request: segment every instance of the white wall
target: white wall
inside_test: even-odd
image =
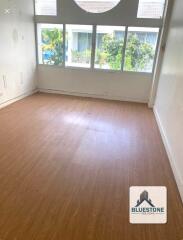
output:
[[[35,48],[34,17],[34,9],[32,0],[1,0],[0,3],[0,106],[7,102],[30,92],[36,88],[36,59]]]
[[[183,0],[175,0],[175,2],[169,33],[163,65],[160,77],[160,80],[154,109],[163,137],[176,179],[182,198],[183,200],[183,17],[182,13],[183,5]]]
[[[149,95],[151,87],[151,74],[140,73],[136,73],[114,72],[98,70],[86,69],[77,69],[56,67],[52,66],[48,66],[40,65],[38,69],[39,89],[42,91],[53,90],[52,92],[58,92],[68,94],[88,96],[109,99],[122,100],[142,102],[148,102]]]

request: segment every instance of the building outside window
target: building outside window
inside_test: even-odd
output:
[[[91,59],[92,39],[92,33],[93,27],[90,25],[66,25],[66,44],[65,48],[66,54],[66,66],[81,67],[89,68],[91,64]]]

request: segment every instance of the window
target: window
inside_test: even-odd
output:
[[[91,59],[92,39],[92,31],[93,27],[90,25],[66,25],[66,44],[65,48],[66,56],[66,66],[81,67],[89,68],[91,65]]]
[[[61,65],[63,62],[63,25],[55,24],[38,24],[38,52],[39,62],[40,64],[57,65]]]
[[[152,72],[154,59],[158,36],[159,30],[158,28],[143,28],[131,27],[128,29],[128,33],[127,44],[125,54],[125,64],[124,69],[125,71],[146,72]]]
[[[164,17],[163,16],[164,9],[165,5],[165,0],[139,0],[138,12],[137,17],[140,18],[152,18],[156,19]]]
[[[125,27],[116,26],[97,26],[96,41],[95,62],[95,68],[105,69],[120,70],[121,70],[122,58],[123,47],[124,45]]]
[[[57,0],[35,0],[35,14],[38,15],[57,15]]]
[[[118,71],[122,70],[127,71],[152,73],[158,38],[159,32],[159,28],[132,27],[116,26],[97,26],[96,28],[95,49],[92,43],[93,39],[93,25],[68,25],[63,29],[63,24],[37,24],[38,36],[38,52],[39,64],[52,65],[63,65],[67,67],[76,67],[89,68],[93,67],[93,60],[95,69],[101,69]],[[65,36],[65,42],[64,39],[64,34]]]
[[[86,11],[88,12],[95,13],[100,13],[108,11],[114,8],[120,1],[121,0],[75,0],[75,1],[79,6],[80,7]]]

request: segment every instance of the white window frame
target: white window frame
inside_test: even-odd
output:
[[[152,70],[151,72],[137,71],[127,71],[124,69],[125,61],[125,57],[126,49],[128,38],[128,30],[127,31],[127,35],[125,41],[125,49],[123,57],[124,57],[123,67],[122,71],[126,73],[132,72],[133,73],[141,73],[152,74],[154,71],[156,59],[157,59],[158,47],[160,43],[160,39],[162,28],[153,27],[149,27],[153,29],[154,28],[159,29],[157,37],[157,40],[156,44],[154,57],[152,66]],[[129,28],[133,27],[132,28],[135,26],[129,26],[126,28],[130,29]],[[145,27],[141,27],[139,28],[143,28]]]
[[[92,57],[93,53],[93,40],[94,26],[91,24],[63,24],[65,25],[64,32],[63,31],[65,41],[64,42],[64,64],[65,68],[66,68],[81,69],[79,68],[83,69],[87,69],[86,70],[88,69],[92,69],[92,59],[93,55]],[[76,66],[72,66],[66,65],[65,61],[66,51],[65,47],[66,41],[66,25],[79,25],[83,26],[81,25],[87,26],[91,26],[92,28],[92,37],[91,50],[90,65],[89,67]]]
[[[47,66],[51,67],[55,66],[53,67],[65,67],[65,46],[64,48],[65,44],[65,24],[61,24],[45,23],[37,23],[36,25],[36,29],[35,33],[36,37],[36,53],[37,53],[36,55],[37,65]],[[47,25],[47,24],[54,25],[62,25],[63,29],[62,27],[63,37],[63,50],[62,48],[63,52],[63,60],[61,64],[57,65],[51,64],[47,64],[39,63],[40,53],[40,38],[39,33],[38,33],[40,29],[38,25],[40,24]]]
[[[51,67],[59,67],[69,69],[83,69],[95,71],[115,72],[135,73],[139,73],[152,74],[154,70],[155,62],[157,56],[157,52],[159,44],[161,32],[161,28],[159,28],[159,31],[157,41],[154,58],[153,63],[152,72],[134,71],[125,71],[124,69],[125,59],[126,45],[127,47],[128,28],[131,27],[135,27],[133,26],[122,26],[125,27],[125,31],[124,44],[122,50],[123,52],[121,62],[121,68],[120,70],[106,69],[95,68],[94,65],[95,65],[95,61],[96,41],[96,37],[97,25],[93,25],[92,39],[91,58],[91,62],[90,67],[86,68],[87,67],[78,66],[80,67],[74,66],[66,66],[65,62],[66,48],[65,50],[66,36],[66,24],[63,24],[63,63],[60,65],[59,66],[55,65],[39,64],[39,59],[38,44],[38,34],[37,37],[37,64],[40,65]],[[37,34],[39,22],[36,26],[37,31],[36,32]],[[72,24],[75,25],[77,24]]]

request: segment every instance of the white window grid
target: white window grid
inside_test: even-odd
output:
[[[100,25],[92,25],[92,41],[91,58],[91,62],[90,67],[85,68],[87,67],[77,66],[79,67],[73,66],[66,66],[65,61],[66,63],[65,55],[66,57],[66,50],[65,46],[66,42],[66,25],[68,24],[61,24],[59,25],[63,25],[63,63],[60,65],[49,65],[41,64],[39,63],[38,42],[38,36],[36,37],[37,39],[37,63],[38,65],[42,65],[50,67],[58,67],[68,69],[78,69],[93,70],[98,71],[115,72],[138,73],[137,71],[126,71],[124,70],[125,58],[126,49],[128,37],[128,29],[131,28],[136,27],[128,26],[121,26],[125,28],[124,44],[122,50],[121,69],[119,70],[109,69],[105,69],[95,68],[95,60],[96,42],[97,26],[102,26]],[[138,71],[141,73],[152,74],[154,71],[155,63],[156,57],[157,59],[157,54],[160,38],[161,32],[161,28],[158,28],[159,30],[157,40],[155,51],[155,53],[153,63],[152,72],[148,72]],[[151,27],[148,29],[158,29],[156,28],[158,27]],[[36,28],[36,32],[38,35],[38,32]],[[74,25],[79,25],[77,24],[71,24]],[[37,25],[41,23],[37,23]],[[140,27],[138,28],[142,28],[144,27]],[[92,24],[88,25],[91,26],[91,25]],[[81,25],[83,24],[78,24]]]

